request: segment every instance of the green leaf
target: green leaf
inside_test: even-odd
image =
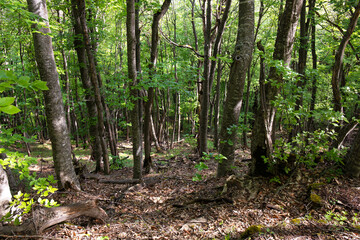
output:
[[[4,107],[0,107],[0,111],[5,113],[8,114],[12,115],[17,113],[21,111],[20,109],[12,105],[11,105]]]
[[[8,88],[12,88],[12,85],[8,82],[1,82],[0,85],[0,92],[2,92]]]
[[[47,86],[46,87],[46,82],[38,80],[34,81],[31,85],[31,87],[32,87],[38,90],[49,90]]]
[[[11,105],[15,100],[15,98],[13,97],[2,97],[4,98],[0,98],[0,107],[5,107]]]
[[[27,76],[22,76],[15,82],[17,82],[19,86],[25,88],[29,87],[30,83],[29,84],[30,78]]]

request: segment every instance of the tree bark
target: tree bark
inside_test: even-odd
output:
[[[354,141],[350,149],[346,155],[345,158],[346,170],[346,174],[350,176],[355,178],[359,178],[360,176],[360,132],[359,130]]]
[[[220,101],[220,92],[221,78],[223,67],[220,59],[218,60],[217,73],[217,78],[215,94],[216,94],[215,100],[214,113],[214,148],[218,150],[219,144],[219,130],[218,132],[219,126],[219,119]]]
[[[76,1],[72,1],[72,9],[74,30],[75,30],[74,44],[77,55],[79,66],[82,85],[85,91],[85,100],[87,108],[88,114],[88,121],[90,140],[91,148],[92,152],[91,154],[93,158],[96,163],[96,171],[101,171],[102,150],[100,142],[99,130],[98,123],[97,114],[97,109],[94,97],[94,92],[88,72],[86,57],[86,51],[84,46],[83,31],[81,25],[80,18],[81,14],[78,9]]]
[[[97,109],[98,129],[100,143],[102,150],[102,154],[104,166],[104,170],[105,174],[109,174],[110,172],[109,157],[107,151],[107,145],[105,140],[104,127],[104,123],[103,112],[104,112],[102,104],[101,95],[97,74],[95,60],[91,47],[89,32],[87,25],[85,13],[85,0],[72,0],[77,1],[78,11],[81,13],[80,18],[80,22],[82,27],[82,31],[87,57],[88,62],[89,64],[90,78],[94,91],[94,96]]]
[[[312,65],[312,69],[315,70],[317,69],[317,63],[316,42],[316,29],[315,16],[314,12],[311,12],[312,16],[311,27],[311,45]],[[310,109],[310,113],[313,113],[315,106],[317,91],[317,76],[312,76],[312,83],[311,96]],[[307,128],[310,132],[311,131],[313,127],[314,122],[312,116],[308,119]],[[316,1],[317,0],[310,0],[310,4],[313,10],[314,9]]]
[[[239,19],[237,37],[233,58],[233,62],[231,66],[227,89],[227,93],[226,100],[224,104],[224,108],[223,119],[220,134],[220,145],[219,152],[227,158],[218,163],[217,176],[220,177],[224,176],[230,173],[234,162],[238,123],[243,97],[243,93],[248,69],[251,63],[254,40],[254,1],[244,0],[239,0]]]
[[[52,47],[52,41],[49,35],[50,31],[46,4],[46,0],[27,0],[29,11],[37,15],[46,21],[46,27],[38,28],[37,23],[31,27],[35,30],[33,34],[35,53],[41,80],[46,81],[49,89],[48,91],[44,91],[45,109],[50,139],[52,143],[52,149],[56,175],[57,176],[59,188],[64,189],[73,189],[78,191],[81,190],[80,185],[75,173],[71,157],[71,146],[62,97],[57,70]]]
[[[212,7],[211,0],[205,0],[206,10],[205,13],[204,37],[204,74],[202,82],[201,90],[201,109],[200,116],[199,139],[199,150],[200,156],[208,152],[207,142],[208,130],[208,117],[210,89],[209,88],[210,84],[209,79],[210,81],[210,67],[211,45],[211,18],[212,20],[211,11]]]
[[[263,156],[271,159],[273,150],[272,142],[273,142],[272,136],[274,135],[274,124],[276,109],[272,104],[281,89],[278,85],[283,83],[282,75],[278,73],[275,67],[271,67],[268,78],[269,82],[265,84],[264,96],[262,109],[258,111],[255,117],[255,124],[252,136],[251,143],[252,165],[251,170],[252,174],[259,175],[264,175],[267,171],[267,164],[264,164]],[[286,0],[285,8],[281,16],[276,39],[273,57],[274,60],[282,60],[285,66],[289,65],[291,58],[294,40],[297,24],[302,6],[304,0]]]
[[[135,4],[134,0],[127,0],[127,20],[126,24],[127,28],[127,39],[128,61],[128,76],[131,81],[130,90],[130,94],[132,99],[133,107],[131,111],[131,121],[132,125],[131,130],[133,146],[133,159],[134,163],[133,172],[133,179],[142,179],[142,147],[141,134],[139,114],[139,91],[135,88],[138,82],[137,78],[136,65],[136,44],[135,21]]]
[[[299,111],[303,104],[303,95],[302,91],[306,85],[307,78],[306,78],[305,74],[307,59],[308,49],[309,29],[311,18],[310,19],[311,14],[310,12],[313,11],[311,3],[309,6],[309,13],[306,15],[306,0],[305,0],[301,10],[300,17],[300,39],[298,68],[297,71],[300,75],[300,77],[296,83],[298,90],[299,88],[298,97],[296,100],[295,111]],[[302,126],[301,122],[302,118],[297,118],[297,123],[291,130],[289,137],[289,143],[301,130],[301,126]]]
[[[149,173],[152,166],[151,151],[151,134],[152,128],[151,119],[152,109],[154,94],[154,87],[150,87],[148,90],[148,99],[145,105],[144,133],[144,147],[145,153],[144,164],[145,174]],[[158,54],[159,30],[159,23],[161,19],[165,14],[169,8],[171,0],[165,0],[160,10],[157,11],[153,16],[152,28],[151,49],[151,57],[149,65],[149,77],[150,81],[152,81],[155,70]]]

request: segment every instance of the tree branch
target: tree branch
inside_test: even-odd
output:
[[[202,55],[193,48],[192,46],[188,45],[182,45],[177,43],[173,41],[167,36],[165,35],[161,29],[159,29],[160,32],[162,36],[166,41],[172,45],[177,46],[175,47],[185,48],[189,49],[193,51],[197,57],[203,57],[201,58],[205,57]]]

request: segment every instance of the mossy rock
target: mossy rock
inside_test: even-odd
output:
[[[323,205],[323,201],[321,197],[313,191],[311,191],[310,196],[310,200],[317,205]]]
[[[252,236],[257,233],[261,232],[264,227],[263,225],[253,225],[249,227],[240,235],[240,239],[246,239]]]

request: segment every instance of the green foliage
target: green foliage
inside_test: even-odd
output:
[[[274,167],[281,165],[286,165],[284,170],[287,174],[291,170],[286,164],[289,163],[290,159],[296,164],[302,163],[309,168],[316,166],[318,162],[322,162],[326,160],[337,163],[342,165],[344,156],[346,152],[346,148],[339,149],[335,148],[331,148],[331,140],[335,139],[337,134],[334,130],[317,130],[313,132],[309,132],[305,131],[296,135],[291,142],[288,142],[284,139],[277,139],[274,144],[273,158],[273,162],[270,162],[268,158],[264,158],[264,162],[269,163],[269,171],[272,171]]]
[[[57,203],[53,200],[46,199],[50,193],[54,193],[57,189],[53,185],[57,183],[52,175],[46,178],[37,178],[34,172],[31,176],[29,169],[30,165],[38,163],[35,158],[28,157],[21,153],[17,152],[11,152],[7,151],[3,148],[0,148],[0,153],[5,152],[9,156],[5,159],[0,161],[1,166],[5,168],[7,166],[11,169],[16,171],[19,175],[19,180],[26,180],[38,196],[37,202],[41,205],[48,207],[57,206]],[[6,71],[0,70],[0,93],[13,89],[19,88],[36,91],[41,90],[48,90],[45,82],[37,80],[30,82],[30,78],[26,76],[22,76],[18,77],[13,71]],[[2,221],[14,221],[15,224],[19,224],[22,215],[30,212],[35,201],[28,193],[23,193],[20,191],[14,196],[10,206],[20,210],[20,213],[16,213],[11,211],[3,217]],[[6,129],[2,129],[0,133],[0,139],[3,146],[11,146],[20,142],[24,142],[29,143],[34,141],[34,137],[30,138],[23,137],[22,135],[15,133],[13,128]],[[20,109],[13,105],[15,101],[15,97],[0,97],[0,112],[11,115],[20,112]]]
[[[281,184],[281,180],[280,180],[279,176],[275,176],[269,180],[270,183],[274,182],[275,183]]]
[[[332,223],[333,224],[342,226],[347,222],[349,221],[347,215],[349,214],[345,211],[343,211],[340,213],[336,212],[336,213],[332,211],[327,211],[324,217],[327,221]],[[355,215],[353,220],[356,220],[356,221],[353,222],[357,222],[357,216],[358,215]]]
[[[184,134],[185,142],[189,144],[191,146],[195,147],[197,143],[197,141],[194,135],[189,134],[185,134],[185,136]]]
[[[113,170],[118,170],[124,168],[126,165],[126,160],[130,159],[129,158],[129,156],[127,156],[123,157],[110,155],[112,164],[111,163],[110,169]]]
[[[0,93],[1,93],[7,90],[12,89],[18,86],[22,88],[33,90],[48,90],[48,89],[45,82],[37,80],[33,82],[30,82],[30,78],[25,76],[17,77],[15,73],[11,71],[6,71],[0,70]],[[0,97],[0,112],[3,112],[7,114],[15,114],[19,112],[21,110],[12,104],[15,102],[15,97]]]
[[[197,173],[195,173],[195,176],[191,179],[194,181],[201,181],[203,179],[201,174],[199,173],[202,171],[209,168],[208,167],[204,162],[203,162],[201,162],[195,165],[196,170],[197,168]]]
[[[28,157],[18,152],[9,152],[4,150],[6,149],[1,148],[0,153],[5,151],[8,156],[6,159],[2,160],[0,158],[0,165],[4,167],[8,166],[18,172],[20,180],[26,180],[38,196],[37,199],[31,198],[29,193],[25,193],[19,192],[14,196],[10,206],[19,209],[21,213],[15,213],[10,211],[8,214],[3,217],[2,221],[6,221],[10,222],[14,221],[15,224],[20,222],[21,216],[31,211],[33,204],[37,203],[43,206],[48,207],[59,206],[53,199],[46,198],[51,194],[58,190],[52,186],[56,184],[56,181],[52,175],[51,175],[46,178],[37,178],[36,173],[30,174],[29,168],[32,164],[36,164],[37,162],[35,158]]]
[[[35,140],[36,136],[30,137],[32,138],[27,138],[17,133],[13,133],[16,131],[12,128],[8,128],[10,129],[3,129],[0,133],[0,142],[1,142],[3,146],[8,146],[15,145],[19,148],[22,144],[22,142],[28,143],[32,143],[36,141]]]
[[[216,162],[221,163],[224,159],[225,161],[226,157],[219,153],[205,153],[204,151],[202,159],[206,161],[208,161],[214,159]]]

